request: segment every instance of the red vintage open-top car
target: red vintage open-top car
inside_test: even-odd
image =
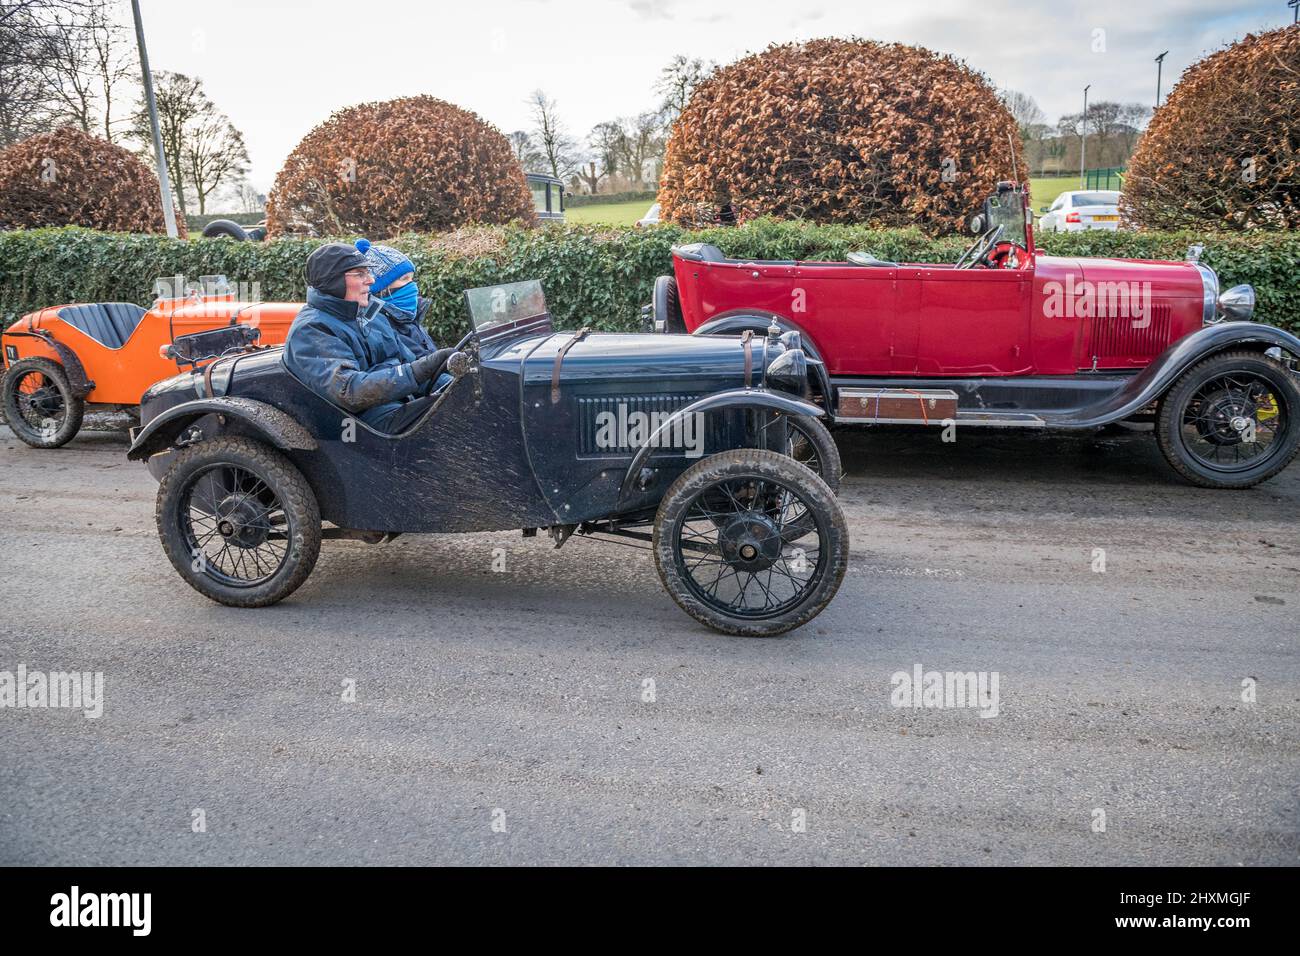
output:
[[[971,224],[978,237],[954,265],[889,262],[860,251],[842,262],[727,259],[716,246],[698,243],[673,247],[674,276],[659,277],[651,308],[656,329],[664,332],[732,335],[776,328],[796,333],[811,361],[814,397],[832,422],[850,424],[905,423],[939,425],[1086,429],[1126,420],[1154,420],[1158,445],[1174,469],[1195,485],[1246,488],[1280,472],[1300,449],[1300,388],[1295,371],[1300,339],[1283,330],[1251,321],[1256,295],[1244,284],[1221,293],[1215,272],[1197,261],[1195,247],[1186,262],[1048,256],[1035,249],[1027,190],[1014,183],[1001,183]]]

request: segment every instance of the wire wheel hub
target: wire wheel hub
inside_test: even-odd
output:
[[[1205,463],[1221,468],[1250,466],[1270,454],[1280,434],[1289,424],[1279,408],[1269,383],[1257,376],[1241,372],[1215,377],[1194,394],[1183,415],[1184,426],[1190,426],[1187,445],[1189,452]]]
[[[725,560],[734,567],[749,572],[767,571],[781,558],[782,540],[780,530],[769,516],[761,512],[749,511],[728,519],[719,530],[719,546]]]
[[[23,418],[34,427],[42,427],[46,422],[60,420],[65,410],[63,398],[57,387],[41,372],[35,371],[27,374],[17,384],[17,399]]]
[[[228,496],[219,502],[217,512],[217,530],[221,537],[230,545],[245,549],[260,547],[266,540],[271,529],[265,518],[265,510],[256,499],[251,499],[245,494]]]

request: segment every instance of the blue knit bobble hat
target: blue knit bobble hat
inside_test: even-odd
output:
[[[361,239],[356,242],[356,249],[365,255],[374,277],[370,292],[376,294],[381,292],[403,275],[415,272],[414,264],[406,255],[389,246],[374,244],[365,239]]]

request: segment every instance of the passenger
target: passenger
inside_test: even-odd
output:
[[[409,428],[428,408],[434,399],[429,394],[431,383],[451,350],[433,351],[418,356],[401,342],[387,319],[366,315],[372,276],[365,254],[357,248],[343,243],[328,243],[315,250],[307,259],[307,302],[293,321],[285,342],[284,364],[305,385],[379,431],[394,434]]]
[[[415,265],[405,254],[389,246],[368,243],[363,239],[356,244],[365,253],[374,278],[370,291],[371,295],[384,301],[384,311],[400,340],[417,356],[437,350],[436,343],[422,325],[432,300],[419,296],[415,278]]]

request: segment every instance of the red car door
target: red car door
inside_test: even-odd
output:
[[[950,267],[928,266],[907,268],[899,283],[900,319],[916,329],[915,373],[922,376],[1006,376],[1031,372],[1033,365],[1029,342],[1032,269],[1028,264],[1018,269],[954,269]]]
[[[856,375],[889,374],[893,369],[893,356],[895,352],[897,267],[867,267],[843,263],[799,262],[796,268],[789,306],[791,319],[807,330],[828,366],[830,375]]]

